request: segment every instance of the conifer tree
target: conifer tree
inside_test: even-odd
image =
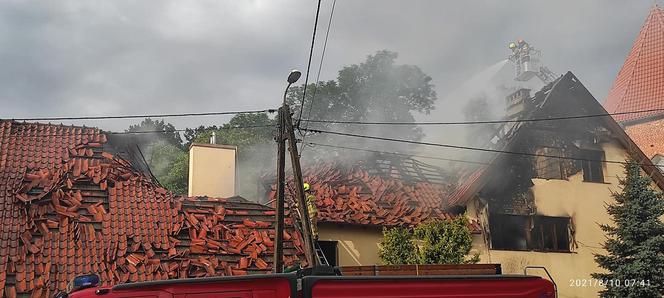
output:
[[[625,165],[626,178],[620,181],[623,188],[621,192],[612,194],[616,203],[607,206],[607,212],[612,217],[613,225],[601,225],[602,230],[607,233],[607,239],[603,246],[608,255],[595,254],[595,259],[599,266],[606,269],[607,273],[596,273],[591,275],[605,284],[606,289],[600,293],[602,297],[662,297],[664,293],[664,224],[661,219],[664,214],[664,200],[661,193],[652,189],[650,178],[641,174],[640,166],[631,161]]]

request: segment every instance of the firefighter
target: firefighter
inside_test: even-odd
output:
[[[305,192],[305,195],[307,210],[309,217],[310,224],[312,236],[313,236],[314,240],[318,241],[318,227],[317,229],[318,210],[316,204],[316,196],[312,192],[311,187],[308,183],[304,183],[303,187]]]
[[[510,50],[511,49],[514,52],[516,52],[517,48],[517,46],[515,42],[510,42],[508,46]]]

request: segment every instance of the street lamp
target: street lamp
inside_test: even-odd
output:
[[[290,117],[290,113],[286,101],[287,93],[290,86],[300,78],[301,72],[297,70],[292,70],[288,76],[287,80],[288,84],[284,92],[282,106],[279,110],[277,121],[278,121],[278,134],[277,138],[278,146],[277,169],[277,188],[276,211],[275,240],[274,250],[273,273],[279,273],[283,272],[283,242],[284,220],[285,183],[285,145],[286,133],[285,129],[286,121],[285,117]]]
[[[289,87],[298,80],[301,76],[301,72],[298,70],[292,70],[289,75],[287,79],[288,84],[285,90],[283,100],[283,105],[287,104],[286,103],[286,98]]]

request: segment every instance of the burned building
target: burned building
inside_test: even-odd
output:
[[[619,179],[624,176],[622,163],[629,159],[643,165],[643,171],[651,176],[659,189],[664,188],[664,177],[629,137],[617,122],[612,118],[573,74],[569,72],[533,94],[527,89],[519,90],[506,99],[506,122],[498,129],[486,148],[488,165],[476,169],[473,175],[462,184],[452,203],[466,208],[468,216],[482,222],[482,236],[477,238],[474,245],[481,253],[483,262],[502,263],[505,272],[520,273],[525,265],[541,265],[547,267],[556,280],[564,282],[574,279],[590,279],[590,273],[601,271],[593,260],[594,254],[604,252],[601,247],[605,237],[598,224],[611,224],[605,206],[613,202],[611,192],[620,190]],[[595,296],[599,288],[574,289],[562,286],[561,292],[571,297]]]

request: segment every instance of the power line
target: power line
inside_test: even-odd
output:
[[[317,146],[319,146],[335,148],[360,151],[375,153],[394,155],[410,157],[417,157],[429,159],[446,161],[464,163],[476,164],[485,165],[489,165],[489,163],[474,161],[463,160],[447,158],[436,157],[421,155],[404,153],[384,151],[378,150],[373,150],[364,148],[360,148],[341,146],[336,145],[324,144],[312,142],[307,142],[306,144]]]
[[[42,133],[32,134],[28,133],[24,134],[10,134],[5,136],[10,137],[19,137],[23,138],[36,137],[64,137],[75,136],[98,135],[104,134],[107,135],[122,135],[145,134],[164,134],[178,132],[185,132],[192,129],[176,129],[167,131],[165,130],[141,131],[134,131],[116,132],[104,131],[100,130],[96,132],[82,132],[78,133],[74,132],[61,134],[40,134]],[[244,129],[262,128],[275,127],[275,125],[255,125],[253,126],[236,126],[218,127],[215,129],[209,129],[212,130],[221,130]],[[82,129],[96,129],[94,128],[87,127],[85,128],[79,128]],[[60,126],[63,128],[68,128],[68,126]]]
[[[334,13],[335,8],[336,4],[336,0],[334,0],[331,8],[330,15],[326,32],[321,56],[315,84],[311,102],[310,101],[310,106],[308,111],[307,118],[310,118],[312,110],[314,105],[321,73],[322,68],[327,46],[328,40],[329,35]],[[306,138],[307,134],[305,133],[302,137],[303,145]],[[305,147],[302,147],[300,154],[301,157],[303,151]],[[309,128],[309,122],[307,122],[305,128]],[[304,100],[301,105],[304,106]],[[300,113],[300,120],[302,115]],[[299,122],[298,127],[299,129]]]
[[[323,0],[318,0],[317,8],[313,30],[311,46],[309,56],[305,78],[304,88],[303,93],[302,102],[300,106],[300,111],[297,123],[296,122],[296,127],[300,128],[299,127],[302,116],[303,109],[308,81],[313,52],[314,50],[315,40],[320,10],[321,2]]]
[[[363,135],[348,133],[328,131],[312,129],[308,129],[307,131],[336,135],[361,138],[378,140],[396,142],[414,144],[418,145],[431,146],[455,149],[494,153],[501,153],[520,156],[542,157],[563,159],[579,161],[596,162],[615,164],[633,164],[641,166],[655,166],[651,164],[635,163],[631,163],[619,161],[601,160],[597,160],[581,158],[558,156],[554,155],[540,154],[524,152],[519,152],[502,150],[481,148],[457,145],[434,143],[391,138]]]
[[[486,124],[518,123],[525,122],[554,121],[559,120],[582,119],[586,118],[603,117],[621,115],[664,111],[663,107],[658,109],[653,109],[636,111],[612,113],[596,114],[585,115],[567,116],[544,118],[525,119],[505,120],[466,121],[446,122],[377,122],[357,121],[335,120],[325,120],[303,119],[302,122],[320,123],[343,124],[374,125],[463,125]]]
[[[46,117],[24,118],[14,118],[8,120],[21,121],[50,121],[73,120],[97,120],[120,119],[145,118],[162,118],[185,117],[213,116],[222,115],[248,114],[263,113],[272,113],[276,112],[276,109],[265,109],[263,110],[235,111],[217,112],[187,113],[163,114],[147,114],[125,115],[101,116],[84,116],[62,117]]]

